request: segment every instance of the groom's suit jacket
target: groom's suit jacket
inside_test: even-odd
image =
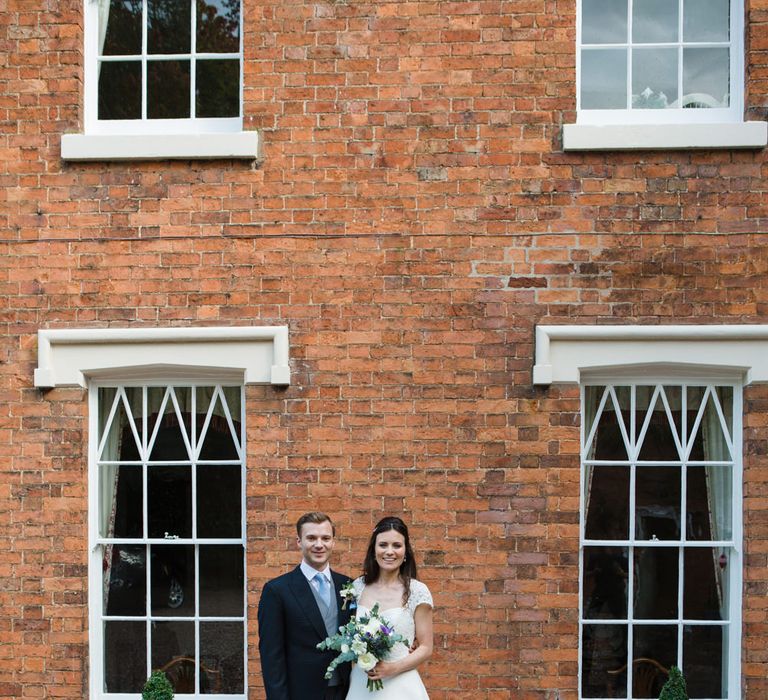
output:
[[[264,586],[258,608],[259,646],[261,665],[267,700],[323,700],[328,682],[324,678],[326,668],[339,652],[317,650],[316,645],[328,636],[320,611],[308,581],[298,566],[291,571],[270,581]],[[338,627],[347,623],[353,611],[349,609],[343,610],[339,592],[342,586],[350,580],[347,576],[331,571],[338,609]],[[344,687],[349,683],[350,664],[344,664],[338,668]]]

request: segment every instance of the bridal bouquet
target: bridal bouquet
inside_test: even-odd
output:
[[[379,661],[385,658],[396,642],[406,642],[404,637],[394,632],[393,628],[379,614],[378,602],[369,612],[351,620],[346,625],[339,628],[339,632],[317,645],[320,650],[335,650],[340,652],[328,667],[324,678],[329,678],[339,664],[349,661],[355,661],[361,669],[366,672],[374,668]],[[366,684],[369,691],[380,690],[383,686],[383,681],[369,679]]]

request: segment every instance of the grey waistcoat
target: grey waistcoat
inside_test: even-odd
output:
[[[333,582],[330,583],[330,605],[327,606],[318,593],[314,584],[310,581],[309,583],[312,593],[320,611],[328,636],[332,636],[338,632],[338,608],[334,586]],[[331,678],[328,682],[329,687],[340,685],[340,679],[338,671],[334,671]]]

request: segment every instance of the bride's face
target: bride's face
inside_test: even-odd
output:
[[[390,530],[377,535],[375,545],[375,550],[376,560],[380,568],[384,571],[397,571],[402,564],[405,556],[405,539],[400,533],[394,530]]]

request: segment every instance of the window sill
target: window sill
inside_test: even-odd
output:
[[[639,150],[674,149],[757,149],[765,147],[768,142],[768,123],[755,121],[736,123],[631,125],[603,125],[565,124],[563,130],[563,150],[568,151]]]
[[[66,161],[158,160],[184,159],[256,159],[259,154],[260,140],[258,131],[245,131],[234,133],[150,135],[63,134],[61,145],[61,158]]]

